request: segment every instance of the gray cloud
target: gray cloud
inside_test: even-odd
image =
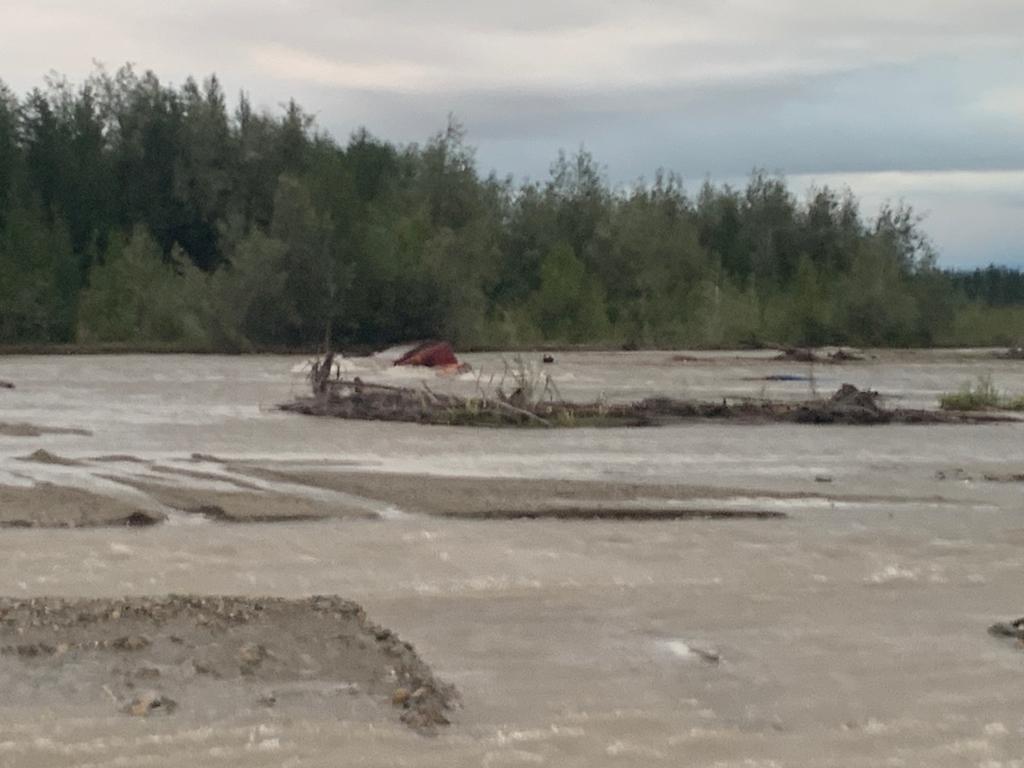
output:
[[[762,82],[727,82],[630,89],[507,89],[410,94],[362,89],[332,101],[329,89],[310,93],[310,101],[323,105],[319,117],[327,124],[342,127],[341,135],[365,121],[390,136],[412,141],[442,125],[448,112],[455,112],[469,127],[473,141],[481,145],[483,160],[491,157],[490,146],[506,148],[492,157],[500,169],[537,175],[536,166],[517,164],[514,154],[534,145],[546,146],[549,158],[558,147],[591,146],[607,161],[616,177],[624,180],[662,166],[691,175],[739,173],[756,165],[798,173],[821,171],[946,170],[1024,168],[1024,144],[1012,118],[976,107],[977,94],[959,84],[970,73],[963,63],[946,57],[912,65],[886,65],[851,73],[790,77]],[[990,60],[978,66],[974,79],[983,80],[986,70],[1024,73],[1024,67],[1011,61]]]
[[[845,4],[790,0],[580,0],[465,3],[461,0],[180,0],[163,6],[131,0],[5,0],[0,36],[0,77],[21,91],[34,86],[51,68],[81,79],[97,58],[114,67],[127,59],[179,83],[186,75],[217,71],[228,90],[247,89],[257,103],[273,108],[293,95],[339,138],[361,125],[397,141],[423,140],[454,112],[468,125],[482,168],[535,177],[543,175],[558,149],[585,145],[606,163],[612,180],[625,182],[664,166],[692,177],[741,175],[755,165],[800,174],[846,174],[852,178],[879,171],[914,171],[938,184],[929,171],[989,171],[1024,168],[1024,3],[1014,0],[863,0]],[[1008,218],[1021,210],[994,200],[971,216],[1002,232],[1020,232]],[[926,198],[938,189],[916,188],[911,193]]]

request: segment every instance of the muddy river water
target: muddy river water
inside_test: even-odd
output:
[[[85,704],[56,685],[33,688],[14,658],[0,657],[0,766],[639,766],[1024,766],[1024,649],[986,634],[990,623],[1024,616],[1024,481],[1024,424],[850,427],[708,424],[642,429],[491,430],[323,420],[276,412],[273,406],[305,390],[297,357],[58,357],[0,357],[0,376],[17,386],[0,392],[0,423],[81,429],[90,434],[0,435],[0,488],[73,488],[167,514],[165,523],[144,528],[0,529],[0,596],[98,597],[176,593],[277,596],[341,595],[413,644],[437,675],[458,687],[463,703],[436,737],[418,735],[370,701],[343,711],[327,702],[300,711],[228,702],[214,695],[159,718],[130,718],[111,707]],[[938,394],[988,372],[1001,389],[1024,393],[1024,364],[992,360],[983,353],[884,353],[863,363],[815,367],[770,362],[765,354],[692,354],[698,360],[676,361],[671,353],[562,353],[548,370],[566,399],[627,399],[653,394],[710,398],[760,396],[800,398],[847,383],[879,390],[891,403],[932,408]],[[640,500],[647,485],[690,488],[682,504],[785,511],[783,520],[459,520],[421,514],[415,503],[384,502],[293,479],[312,472],[335,477],[422,475],[628,484]],[[285,474],[246,474],[256,493],[287,492],[309,504],[344,504],[365,514],[319,521],[226,524],[168,510],[167,500],[146,491],[154,477],[212,494],[239,482],[242,465]],[[430,387],[475,388],[503,370],[501,355],[468,355],[482,379],[428,380]],[[355,372],[399,384],[418,376],[362,360]],[[21,461],[40,448],[68,463]],[[813,377],[813,381],[762,381],[777,374]]]

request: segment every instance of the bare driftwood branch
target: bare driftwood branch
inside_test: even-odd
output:
[[[552,426],[551,422],[530,411],[520,408],[502,400],[495,400],[493,404],[502,409],[525,417],[549,428]]]
[[[439,404],[440,402],[437,396],[424,381],[420,383],[428,395],[431,402],[435,404]]]

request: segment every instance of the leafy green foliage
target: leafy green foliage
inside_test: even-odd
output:
[[[211,306],[217,309],[209,315],[211,342],[215,348],[231,351],[249,351],[256,347],[284,346],[283,331],[295,325],[295,309],[281,300],[287,277],[285,270],[286,244],[268,237],[258,230],[253,230],[233,248],[229,262],[211,277],[209,286]]]
[[[36,209],[18,206],[7,212],[5,225],[0,234],[0,341],[9,342],[71,341],[74,336],[77,294],[79,286],[79,276],[67,228],[62,219],[55,217],[49,221]]]
[[[157,342],[196,348],[208,347],[206,325],[207,301],[207,281],[179,250],[175,249],[166,262],[162,257],[158,245],[145,228],[139,226],[125,244],[115,240],[106,251],[103,261],[92,268],[90,285],[82,292],[79,313],[79,340],[87,342]]]
[[[562,343],[640,346],[733,346],[758,342],[880,345],[1020,343],[1024,336],[1024,276],[1001,267],[965,274],[941,272],[918,216],[908,206],[884,206],[874,219],[863,217],[853,193],[818,187],[796,198],[782,178],[756,170],[743,190],[705,182],[692,200],[678,177],[665,173],[616,190],[590,153],[559,154],[547,179],[523,184],[480,174],[463,128],[454,119],[423,145],[395,146],[360,129],[343,146],[329,136],[293,101],[276,114],[255,111],[244,94],[232,110],[215,76],[173,87],[127,66],[113,73],[101,69],[79,87],[55,76],[20,99],[0,83],[0,343],[59,342],[153,344],[196,349],[314,348],[329,343],[379,345],[414,338],[445,337],[463,347]]]

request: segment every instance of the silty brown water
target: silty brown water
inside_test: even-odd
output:
[[[304,387],[292,370],[297,358],[129,357],[110,358],[6,358],[0,369],[18,388],[0,393],[0,421],[83,428],[94,434],[0,438],[0,484],[55,482],[134,499],[137,492],[117,481],[159,463],[239,479],[229,460],[246,459],[284,470],[357,471],[591,479],[639,484],[678,483],[715,489],[714,504],[785,510],[787,521],[468,521],[431,518],[402,509],[378,519],[229,526],[181,517],[148,529],[6,530],[0,536],[0,591],[7,595],[89,597],[176,593],[304,596],[334,593],[361,603],[372,619],[394,630],[463,695],[451,727],[433,739],[415,735],[372,700],[277,710],[223,696],[213,689],[164,718],[136,719],[35,679],[12,659],[0,658],[0,688],[20,693],[0,700],[0,766],[96,765],[804,765],[1011,766],[1024,754],[1024,652],[985,634],[988,624],[1024,614],[1020,583],[1024,542],[1020,483],[985,480],[1024,471],[1021,425],[855,428],[705,425],[646,430],[505,432],[322,421],[278,414],[269,407]],[[655,392],[690,396],[806,395],[807,382],[745,382],[760,374],[806,370],[753,359],[675,363],[667,353],[560,355],[552,371],[564,396],[632,397]],[[1024,368],[979,357],[920,353],[906,363],[887,356],[864,365],[814,371],[822,390],[841,380],[878,389],[901,402],[929,405],[936,393],[991,370],[999,387],[1024,392]],[[75,460],[112,454],[147,460],[64,466],[15,461],[39,447]],[[499,356],[469,357],[477,367],[498,367]]]

